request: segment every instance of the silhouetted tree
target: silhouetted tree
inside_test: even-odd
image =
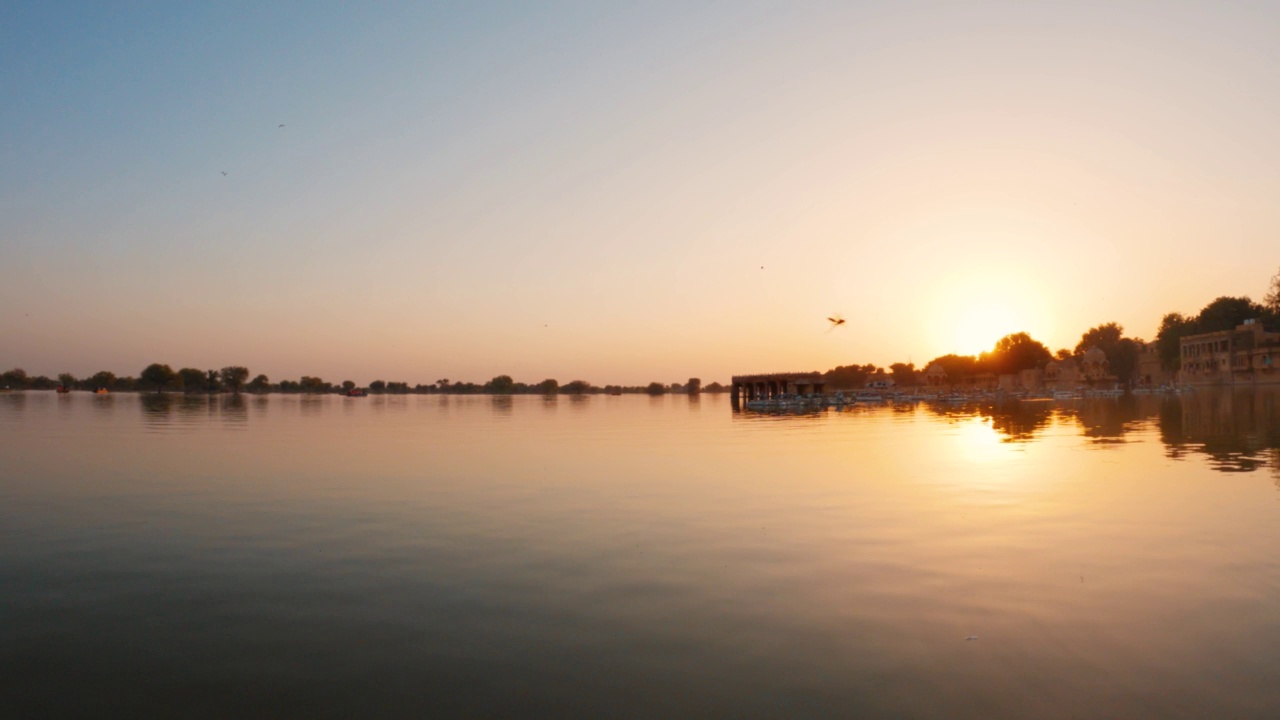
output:
[[[177,381],[174,386],[182,389],[185,393],[192,393],[199,392],[203,386],[205,377],[204,371],[189,367],[177,370]]]
[[[1123,327],[1117,323],[1112,322],[1094,327],[1084,333],[1076,348],[1077,354],[1082,354],[1091,347],[1097,347],[1105,353],[1110,371],[1121,383],[1128,384],[1136,372],[1140,350],[1138,342],[1123,336]]]
[[[561,388],[561,391],[566,394],[579,395],[589,392],[591,390],[591,386],[589,382],[580,380],[575,380],[568,383]]]
[[[1271,277],[1268,290],[1263,300],[1263,304],[1270,312],[1273,320],[1280,320],[1280,270]]]
[[[1195,322],[1197,333],[1205,333],[1226,330],[1231,330],[1242,324],[1248,319],[1261,317],[1266,313],[1266,309],[1252,301],[1247,297],[1228,297],[1224,296],[1216,299],[1204,307],[1197,316]]]
[[[666,389],[662,383],[654,381],[650,383],[646,388],[646,392],[651,395],[661,395],[665,393]]]
[[[77,381],[73,374],[63,372],[59,374],[57,378],[60,385],[68,389],[74,389]]]
[[[1020,332],[1005,336],[996,343],[991,353],[987,354],[984,359],[989,370],[998,374],[1010,374],[1042,366],[1053,358],[1048,348],[1025,332]]]
[[[1179,313],[1173,312],[1165,315],[1162,319],[1157,335],[1156,344],[1162,367],[1166,370],[1173,371],[1180,369],[1181,360],[1180,355],[1180,339],[1187,335],[1196,334],[1195,322]]]
[[[376,380],[371,382],[369,388],[370,392],[375,393],[383,393],[386,389],[386,385],[385,381],[381,380]]]
[[[220,372],[221,382],[234,393],[239,394],[243,385],[249,377],[249,371],[246,367],[240,366],[230,366],[222,368]]]
[[[219,372],[211,369],[206,372],[204,387],[205,391],[211,394],[220,392],[222,388]]]
[[[491,379],[484,387],[486,392],[492,394],[511,394],[514,388],[514,381],[509,375],[500,375]]]
[[[342,381],[342,387],[345,392],[350,392],[355,389],[356,385],[354,381],[348,380]]]
[[[299,380],[299,386],[302,391],[308,393],[318,393],[325,392],[328,384],[318,377],[304,376]]]
[[[890,371],[893,378],[895,386],[909,386],[915,384],[915,368],[913,363],[904,363],[898,362],[890,365]]]
[[[702,384],[700,378],[692,377],[688,379],[688,380],[685,386],[686,392],[691,395],[700,393]]]
[[[559,386],[558,381],[552,378],[548,378],[539,383],[536,387],[541,393],[550,395],[557,393]]]
[[[1072,351],[1066,348],[1059,348],[1054,355],[1055,360],[1064,360],[1068,359],[1072,357]]]
[[[979,371],[977,358],[973,356],[965,356],[953,354],[948,354],[934,359],[926,367],[936,364],[942,368],[950,382],[955,382],[964,377],[974,375]]]
[[[259,393],[268,391],[270,387],[270,379],[264,374],[259,374],[248,384],[247,389],[252,392]]]
[[[145,368],[140,374],[139,381],[144,384],[155,389],[156,393],[161,393],[165,387],[178,384],[178,375],[166,364],[153,363]]]
[[[1105,351],[1107,347],[1115,345],[1123,335],[1123,328],[1118,323],[1112,322],[1092,328],[1084,333],[1075,348],[1075,355],[1081,355],[1091,347],[1097,347]]]
[[[28,377],[26,372],[21,368],[14,368],[0,375],[0,385],[6,388],[19,389],[25,388],[28,383]]]
[[[88,383],[91,389],[103,389],[110,390],[115,389],[117,382],[117,378],[113,373],[104,370],[96,373],[88,379]]]

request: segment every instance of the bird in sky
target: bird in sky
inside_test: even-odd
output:
[[[221,173],[223,176],[227,176],[227,172],[225,171],[221,171]]]
[[[838,314],[827,318],[831,324],[831,328],[838,327],[845,324],[846,320]]]
[[[280,124],[279,123],[278,128],[283,128],[287,126],[284,124]]]

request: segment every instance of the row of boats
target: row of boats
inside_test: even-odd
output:
[[[1109,388],[1103,389],[1061,390],[1055,391],[1028,391],[924,392],[861,392],[825,394],[782,394],[769,398],[759,398],[745,401],[745,409],[766,411],[773,410],[806,409],[833,407],[838,409],[856,405],[910,404],[917,403],[960,404],[994,402],[1015,400],[1032,401],[1067,401],[1091,398],[1114,398],[1124,395],[1124,389]],[[1170,386],[1157,388],[1144,388],[1132,390],[1134,394],[1154,394],[1158,393],[1181,394],[1185,389]]]
[[[57,394],[67,394],[72,391],[69,387],[62,385],[58,385],[55,390]],[[101,388],[101,387],[94,390],[94,394],[98,394],[100,395],[107,394],[110,392],[105,388]]]

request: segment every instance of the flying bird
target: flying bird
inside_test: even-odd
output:
[[[287,126],[284,124],[280,124],[279,123],[278,128],[283,128]]]
[[[223,176],[227,176],[227,172],[225,171],[221,171],[221,173]]]
[[[845,324],[846,320],[838,314],[827,318],[831,325],[831,329]]]

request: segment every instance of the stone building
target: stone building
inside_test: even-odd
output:
[[[1180,339],[1181,370],[1178,378],[1184,385],[1211,385],[1280,384],[1280,333],[1269,331],[1258,321],[1251,319],[1233,329],[1187,336]]]
[[[1137,387],[1146,387],[1150,388],[1177,384],[1177,372],[1166,370],[1161,360],[1157,344],[1153,343],[1143,343],[1140,349],[1134,383]]]

